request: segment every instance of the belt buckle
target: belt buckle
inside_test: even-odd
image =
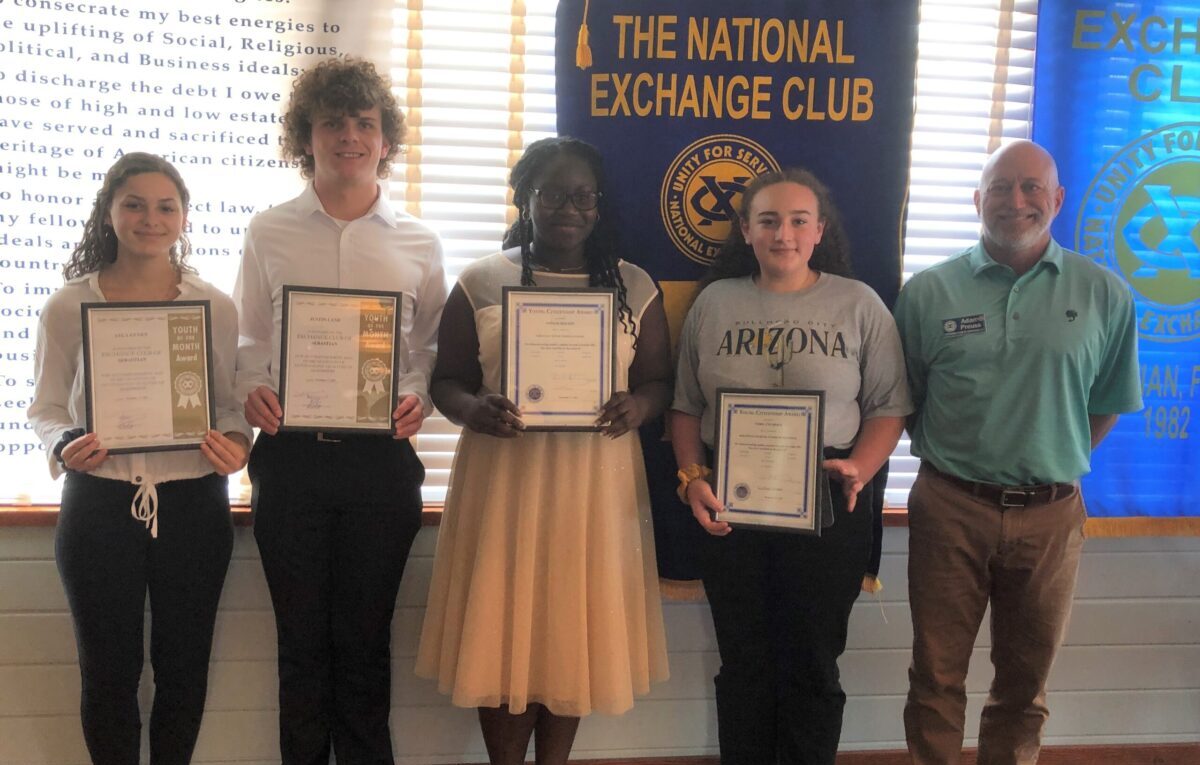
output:
[[[1000,495],[999,502],[1000,506],[1005,508],[1020,507],[1024,507],[1028,504],[1030,497],[1030,492],[1018,489],[1002,489]]]
[[[342,439],[329,436],[324,432],[318,431],[316,434],[316,441],[324,443],[341,443]]]

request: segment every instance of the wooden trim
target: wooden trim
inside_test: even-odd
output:
[[[886,527],[907,527],[908,523],[908,516],[906,507],[885,507],[883,511],[883,525]]]
[[[1059,746],[1043,748],[1038,761],[1039,765],[1195,765],[1200,762],[1200,743],[1177,744],[1144,744],[1089,746]],[[837,757],[837,765],[911,765],[907,752],[899,750],[878,751],[840,752]],[[590,760],[579,761],[579,765],[719,765],[717,756],[666,757]],[[976,765],[976,753],[974,749],[965,750],[959,765]]]
[[[1142,517],[1138,518],[1088,518],[1084,533],[1089,537],[1145,537],[1200,536],[1200,517],[1183,517],[1161,518]],[[58,505],[0,505],[0,527],[55,526],[57,519]],[[883,523],[884,527],[906,527],[908,523],[907,509],[903,507],[889,507],[884,510]],[[443,507],[443,503],[427,503],[422,514],[422,526],[439,526]],[[235,526],[251,526],[251,520],[248,505],[234,503],[233,516]]]
[[[59,505],[28,505],[24,506],[0,505],[0,527],[50,527],[56,525]],[[443,503],[426,503],[422,513],[422,526],[440,526]],[[232,504],[233,525],[240,527],[248,527],[252,525],[252,519],[249,507],[243,504]]]
[[[1200,517],[1135,517],[1129,518],[1111,517],[1089,518],[1085,525],[1085,535],[1089,537],[1175,536],[1200,536]]]

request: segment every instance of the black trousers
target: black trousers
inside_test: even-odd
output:
[[[849,616],[869,560],[872,541],[872,501],[869,484],[858,497],[855,511],[848,514],[840,483],[829,482],[836,522],[818,537],[790,533],[738,528],[724,538],[708,537],[702,546],[701,571],[714,622],[721,663],[715,683],[721,765],[833,765],[840,737],[845,696],[836,662],[845,649]]]
[[[150,648],[155,690],[149,725],[150,762],[154,765],[185,765],[191,758],[204,710],[214,623],[223,582],[231,555],[233,537],[225,477],[215,475],[158,484],[159,536],[153,540],[144,524],[131,517],[130,508],[136,485],[70,471],[66,476],[55,540],[56,559],[74,623],[82,681],[81,719],[86,743],[94,765],[138,765],[141,723],[137,694],[144,660],[143,630],[147,592],[150,600]]]
[[[327,765],[332,749],[340,765],[394,763],[389,728],[390,698],[390,629],[398,588],[411,544],[420,527],[423,467],[409,443],[384,436],[353,436],[336,443],[321,441],[310,433],[285,433],[275,436],[260,434],[250,456],[255,533],[275,612],[279,657],[280,745],[283,765]]]

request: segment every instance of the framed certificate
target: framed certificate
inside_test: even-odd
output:
[[[717,392],[715,494],[726,509],[718,518],[735,526],[751,526],[819,534],[828,497],[821,465],[823,457],[823,391],[719,388]]]
[[[112,454],[187,449],[197,449],[215,422],[211,346],[211,318],[209,301],[170,301],[162,302],[88,303],[81,304],[86,420],[87,431],[96,433],[101,444]]]
[[[392,416],[398,392],[399,330],[403,295],[393,292],[307,287],[284,285],[283,294],[279,399],[283,413],[281,429],[353,434],[387,434],[393,429]]]
[[[502,361],[502,393],[518,407],[526,430],[598,430],[597,420],[603,405],[612,395],[615,384],[615,290],[602,288],[556,289],[529,287],[503,287]]]

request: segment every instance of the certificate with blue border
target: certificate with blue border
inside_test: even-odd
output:
[[[736,526],[753,526],[813,534],[820,534],[822,509],[821,464],[823,457],[823,391],[719,388],[717,392],[717,407],[715,451],[716,479],[715,492],[725,509],[717,518]]]
[[[503,287],[503,300],[501,392],[517,406],[526,430],[599,430],[597,421],[603,406],[613,394],[615,383],[615,326],[616,290],[604,288],[582,288],[564,289],[525,287]]]

